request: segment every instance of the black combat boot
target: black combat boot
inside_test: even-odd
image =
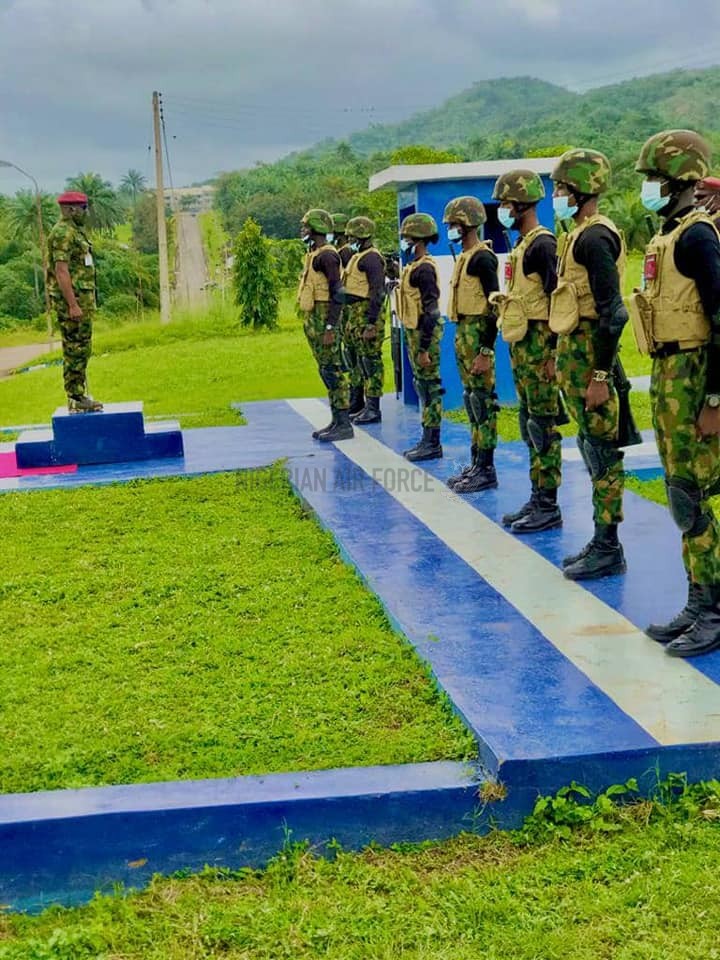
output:
[[[494,449],[478,450],[476,460],[471,471],[454,485],[453,489],[455,493],[462,494],[477,492],[487,489],[497,488],[498,482],[494,462]]]
[[[352,419],[355,424],[369,424],[381,422],[382,418],[380,407],[380,397],[367,397],[363,410]]]
[[[334,406],[331,405],[331,422],[324,427],[313,431],[312,436],[313,439],[319,439],[320,435],[329,431],[335,427],[337,419],[337,412]]]
[[[69,414],[99,412],[103,412],[103,404],[99,401],[94,400],[91,396],[83,395],[68,397],[68,410]]]
[[[697,618],[691,627],[667,645],[666,651],[670,656],[688,658],[708,653],[720,647],[720,584],[701,586],[700,610]]]
[[[625,573],[626,565],[623,549],[618,539],[617,532],[617,524],[596,524],[594,537],[573,562],[564,566],[563,573],[567,579],[576,580],[595,579]]]
[[[333,442],[353,438],[354,433],[347,409],[338,409],[336,412],[336,423],[330,429],[320,433],[317,439],[321,442]]]
[[[442,458],[443,454],[443,450],[440,441],[440,427],[423,427],[423,434],[421,439],[416,446],[404,452],[404,458],[414,462]]]
[[[702,586],[694,583],[688,579],[688,597],[684,608],[671,620],[665,624],[652,624],[648,626],[645,632],[649,637],[659,643],[666,644],[676,639],[692,627],[698,618],[702,604],[703,590]]]
[[[530,534],[562,526],[562,515],[557,502],[557,489],[546,489],[542,488],[538,491],[536,501],[532,510],[512,524],[511,532],[517,534]]]
[[[532,512],[535,507],[538,494],[538,488],[534,483],[532,487],[530,499],[517,510],[513,512],[503,515],[502,520],[503,526],[510,527],[516,522]]]
[[[365,405],[364,393],[364,389],[362,385],[358,386],[351,386],[350,391],[349,416],[353,418],[360,414],[363,410]]]
[[[448,487],[453,488],[455,484],[466,477],[475,467],[478,449],[476,444],[471,444],[471,456],[470,463],[463,467],[458,474],[454,474],[447,479],[446,484]]]

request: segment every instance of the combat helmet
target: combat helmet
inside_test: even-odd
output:
[[[530,203],[536,203],[545,197],[545,188],[541,177],[535,172],[525,169],[514,169],[500,176],[496,182],[493,192],[493,199],[503,202]]]
[[[406,217],[402,222],[400,229],[400,233],[413,239],[417,239],[424,240],[438,237],[439,233],[436,222],[433,217],[428,214],[422,213],[415,213]]]
[[[333,213],[331,215],[333,231],[337,234],[346,234],[346,226],[349,219],[347,215],[343,213]]]
[[[443,218],[443,223],[457,223],[469,227],[477,227],[486,222],[487,216],[484,205],[476,198],[472,196],[460,196],[449,201],[445,208]]]
[[[306,212],[301,221],[301,225],[309,228],[313,233],[320,234],[326,234],[333,231],[333,223],[331,215],[325,210],[318,208],[312,208]]]
[[[709,173],[711,154],[711,149],[707,141],[695,131],[681,129],[663,131],[652,136],[647,140],[641,150],[635,169],[638,173],[653,174],[660,174],[672,180],[686,182],[693,182],[703,179]]]
[[[589,195],[595,195],[605,192],[609,187],[611,171],[610,162],[604,154],[596,150],[585,148],[568,149],[560,158],[550,175],[553,182],[566,184],[579,193]]]
[[[369,239],[374,235],[376,228],[374,221],[367,217],[363,216],[358,216],[350,219],[347,223],[345,231],[348,236],[360,239]]]

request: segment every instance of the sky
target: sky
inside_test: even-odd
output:
[[[11,0],[0,0],[0,158],[25,168],[47,190],[59,190],[67,177],[89,169],[116,183],[129,168],[138,169],[153,182],[151,91],[162,92],[174,186],[205,180],[218,172],[274,159],[327,137],[340,137],[371,122],[394,122],[437,104],[479,80],[505,76],[533,76],[579,90],[674,68],[720,64],[720,3],[716,0],[696,0],[692,5],[671,0],[483,0],[235,0]],[[0,167],[0,192],[10,193],[28,184],[14,170]]]

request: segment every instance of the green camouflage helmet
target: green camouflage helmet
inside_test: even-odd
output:
[[[343,213],[335,213],[331,214],[333,229],[336,234],[342,234],[346,233],[346,227],[349,217]]]
[[[422,213],[416,213],[408,216],[402,221],[400,233],[412,239],[417,239],[424,240],[433,237],[438,236],[439,232],[436,222],[433,217],[428,214]]]
[[[463,196],[452,199],[445,207],[443,218],[443,223],[457,223],[469,227],[476,227],[486,222],[487,217],[484,205],[476,198],[472,196]]]
[[[325,210],[317,208],[313,208],[306,212],[301,221],[301,225],[308,227],[313,233],[322,234],[326,234],[333,231],[333,223],[331,215]]]
[[[361,216],[351,218],[347,223],[346,230],[346,235],[359,239],[369,239],[374,235],[376,228],[374,221],[367,217]]]
[[[581,194],[595,195],[605,192],[609,187],[611,171],[610,161],[603,153],[592,149],[579,148],[566,151],[561,157],[550,174],[553,182],[566,184]]]
[[[692,182],[702,179],[709,173],[711,154],[710,146],[699,134],[690,130],[679,129],[662,131],[650,137],[642,148],[635,168],[638,173],[660,174],[672,180]]]
[[[545,190],[542,179],[537,173],[526,169],[514,169],[500,176],[496,182],[493,192],[493,199],[503,202],[536,203],[545,197]]]

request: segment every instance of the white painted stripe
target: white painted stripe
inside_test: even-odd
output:
[[[344,455],[374,479],[389,478],[388,492],[489,583],[616,704],[662,745],[720,741],[720,688],[686,661],[670,658],[628,620],[577,584],[566,580],[556,567],[451,492],[448,488],[359,429],[354,439],[337,445]],[[288,404],[317,428],[327,421],[327,406],[317,400],[288,400]],[[393,483],[399,469],[406,471],[407,483]],[[419,474],[413,483],[412,472]]]

